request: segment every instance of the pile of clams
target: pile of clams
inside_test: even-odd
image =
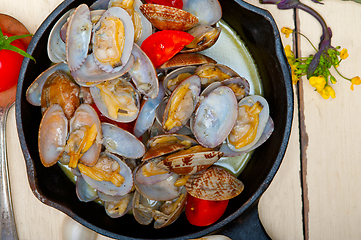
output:
[[[267,140],[273,130],[273,122],[269,115],[268,103],[262,96],[250,95],[250,86],[247,80],[228,67],[198,52],[212,46],[217,40],[221,31],[217,24],[223,14],[218,1],[184,1],[183,9],[151,4],[144,4],[139,0],[99,0],[90,6],[82,4],[66,13],[54,26],[48,40],[48,56],[54,64],[41,74],[28,89],[26,96],[29,103],[40,107],[43,115],[39,130],[38,141],[39,155],[43,165],[48,168],[57,163],[68,167],[76,177],[76,193],[80,201],[88,202],[96,200],[103,204],[106,212],[111,218],[118,218],[132,210],[135,219],[141,224],[147,225],[154,221],[154,228],[162,228],[172,223],[183,211],[188,194],[198,198],[217,201],[233,198],[242,192],[244,187],[242,182],[226,169],[213,165],[223,156],[237,156],[253,150]],[[168,29],[186,31],[194,36],[194,40],[180,52],[156,69],[141,47],[143,40],[155,32]],[[120,126],[133,126],[129,132]]]

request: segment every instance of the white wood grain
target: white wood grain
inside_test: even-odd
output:
[[[359,190],[361,186],[361,167],[360,154],[361,134],[360,116],[361,86],[356,86],[354,91],[350,90],[350,83],[336,76],[338,83],[332,86],[336,92],[336,99],[323,100],[304,78],[305,100],[305,124],[309,139],[309,144],[307,150],[308,173],[307,178],[310,208],[309,217],[309,239],[361,239],[361,224],[361,195]],[[318,11],[323,17],[333,32],[332,45],[336,47],[339,45],[349,50],[349,58],[342,62],[339,69],[344,75],[350,77],[361,76],[360,66],[361,62],[361,45],[359,44],[361,24],[361,5],[351,2],[329,0],[323,1],[325,5],[318,5],[308,1],[303,1]],[[317,22],[305,13],[301,13],[301,31],[311,38],[313,44],[318,44],[321,31]],[[313,52],[308,43],[302,40],[302,51],[305,57]]]

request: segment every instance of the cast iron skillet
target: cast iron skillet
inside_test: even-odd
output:
[[[85,226],[99,233],[113,238],[126,239],[140,238],[153,239],[185,239],[198,237],[215,232],[227,235],[234,239],[260,239],[268,237],[259,221],[257,207],[259,198],[269,185],[280,165],[286,149],[290,133],[293,111],[293,95],[290,72],[280,39],[277,27],[271,15],[266,11],[250,5],[240,0],[220,0],[223,11],[223,18],[239,35],[244,41],[257,64],[264,89],[264,95],[269,103],[271,116],[275,123],[274,132],[268,141],[256,150],[246,168],[239,178],[245,185],[244,191],[237,197],[230,201],[225,213],[219,221],[208,227],[197,227],[189,224],[184,214],[175,222],[169,226],[158,230],[154,229],[152,225],[144,226],[137,223],[130,214],[117,219],[113,219],[107,216],[103,207],[95,203],[83,203],[78,200],[73,183],[66,177],[57,165],[49,168],[44,168],[39,159],[37,143],[38,129],[41,118],[40,107],[35,107],[26,102],[25,91],[35,78],[50,65],[46,50],[48,36],[54,23],[68,10],[77,6],[83,2],[90,5],[94,0],[64,0],[49,16],[35,33],[27,51],[38,61],[35,63],[26,58],[23,63],[19,78],[16,103],[16,119],[20,141],[26,163],[29,182],[34,195],[42,202],[63,212]]]

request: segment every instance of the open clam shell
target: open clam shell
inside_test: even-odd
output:
[[[207,56],[200,53],[181,53],[177,54],[169,60],[157,68],[160,70],[167,70],[180,67],[192,65],[199,65],[211,63],[216,64],[217,62],[213,59]]]
[[[76,185],[76,193],[78,197],[79,200],[83,202],[89,202],[94,200],[99,197],[98,196],[97,190],[92,187],[84,180],[82,176],[78,176],[77,178]]]
[[[183,0],[183,10],[184,10],[191,13],[197,17],[200,23],[211,25],[215,24],[217,22],[221,19],[222,15],[222,9],[220,3],[216,0]]]
[[[131,76],[134,83],[139,92],[148,97],[154,99],[157,97],[159,90],[159,86],[157,74],[155,69],[150,59],[136,43],[133,46],[132,54],[135,58],[133,67],[129,71],[129,75]]]
[[[181,81],[185,79],[186,78],[181,78],[182,74],[186,77],[187,76],[194,75],[194,73],[197,68],[196,66],[184,66],[186,67],[181,67],[174,70],[168,73],[165,77],[163,81],[163,86],[166,92],[170,95],[179,84]]]
[[[86,4],[80,4],[75,10],[71,16],[69,21],[67,30],[66,51],[66,56],[70,71],[74,71],[80,68],[80,67],[84,62],[86,58],[88,53],[88,49],[90,41],[92,29],[92,23],[90,17],[90,10]]]
[[[92,42],[94,55],[94,59],[97,64],[103,71],[111,73],[121,70],[125,65],[127,63],[132,51],[134,40],[134,28],[132,20],[129,14],[123,9],[119,7],[111,7],[104,13],[98,22],[93,28],[93,33]],[[124,45],[123,50],[121,54],[120,61],[115,64],[104,63],[97,58],[103,53],[104,46],[97,42],[99,36],[108,40],[113,36],[105,37],[106,32],[97,32],[101,31],[101,27],[103,23],[106,19],[114,19],[112,18],[119,19],[123,23],[124,29]]]
[[[172,93],[169,99],[164,112],[162,123],[163,128],[166,133],[173,133],[177,131],[183,127],[187,122],[190,118],[198,102],[198,99],[200,92],[201,87],[200,82],[200,78],[196,75],[192,75],[181,82],[177,87]]]
[[[106,152],[101,153],[105,156],[115,161],[120,165],[120,169],[119,173],[125,180],[123,184],[122,184],[118,187],[109,181],[97,181],[82,173],[82,176],[87,183],[91,186],[99,191],[111,196],[120,195],[124,195],[130,192],[133,186],[133,178],[131,169],[127,166],[127,164],[118,157],[117,156],[106,151]]]
[[[103,140],[103,144],[107,150],[111,152],[127,158],[137,159],[142,157],[145,152],[145,148],[142,142],[138,140],[135,136],[127,131],[112,124],[108,123],[102,123]]]
[[[134,193],[128,193],[119,200],[117,201],[107,201],[104,203],[104,207],[107,214],[112,218],[118,218],[124,215],[129,212],[132,208],[132,205]]]
[[[209,148],[214,148],[221,144],[227,137],[236,121],[237,115],[237,101],[235,96],[233,92],[229,87],[225,86],[220,86],[212,91],[204,98],[200,101],[199,105],[196,110],[195,115],[191,122],[192,130],[198,142],[202,145]]]
[[[228,146],[232,151],[239,152],[246,151],[250,149],[258,142],[262,135],[269,120],[269,106],[267,100],[261,96],[257,95],[252,95],[242,99],[238,104],[238,108],[245,105],[251,107],[257,102],[261,103],[262,109],[258,116],[259,119],[257,128],[257,132],[255,137],[254,140],[245,146],[238,148],[235,147],[230,141],[230,135],[227,139]],[[238,113],[237,121],[242,121],[242,115],[241,117]],[[240,125],[240,129],[241,131],[243,125]],[[238,126],[236,122],[235,127],[237,127]],[[266,134],[268,135],[268,131]]]
[[[41,121],[38,136],[38,143],[39,155],[42,163],[45,167],[49,167],[53,165],[57,162],[61,155],[64,151],[64,147],[66,143],[66,139],[68,132],[68,121],[60,105],[56,104],[53,104],[46,110]]]
[[[168,171],[164,173],[158,174],[152,174],[149,176],[145,174],[144,175],[144,171],[152,171],[157,170],[156,164],[160,161],[161,161],[161,158],[154,158],[150,160],[145,162],[138,167],[134,174],[134,178],[137,183],[145,185],[149,185],[157,183],[166,179],[172,175],[174,173],[172,173]]]
[[[33,82],[28,88],[26,92],[26,98],[29,103],[35,106],[40,106],[41,104],[41,96],[43,87],[45,83],[49,76],[53,74],[56,71],[62,71],[66,72],[69,74],[71,73],[67,64],[61,62],[54,65],[42,72]]]
[[[201,79],[202,86],[203,88],[214,82],[220,82],[233,77],[239,77],[239,74],[229,67],[225,65],[221,64],[203,64],[196,69],[195,74],[197,74]]]
[[[182,53],[202,51],[211,47],[215,44],[219,37],[221,33],[221,28],[219,27],[213,27],[209,25],[204,24],[200,24],[191,29],[187,31],[190,34],[194,37],[193,41],[189,44],[185,46],[185,48],[181,51]]]
[[[91,127],[95,123],[97,130],[97,135],[95,140],[91,147],[84,154],[79,160],[81,162],[88,166],[94,165],[98,159],[101,149],[101,145],[102,133],[100,121],[98,115],[94,109],[88,104],[81,104],[77,109],[74,114],[70,122],[70,133],[84,126],[88,126]]]

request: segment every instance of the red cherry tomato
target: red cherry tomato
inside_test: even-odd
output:
[[[192,225],[201,226],[207,226],[212,224],[218,220],[223,214],[228,204],[229,200],[217,201],[213,201],[196,198],[188,194],[185,211],[187,219]]]
[[[116,125],[125,130],[132,133],[133,132],[134,124],[135,126],[135,121],[129,123],[125,123],[117,122],[113,120],[108,118],[100,112],[96,105],[94,104],[91,105],[97,113],[101,122],[105,122],[110,123]]]
[[[0,92],[6,91],[7,90],[17,84],[20,70],[22,62],[24,57],[20,54],[10,50],[2,49],[0,52]],[[22,43],[18,40],[14,40],[16,41],[11,42],[11,45],[21,49],[25,51],[26,49]],[[8,37],[13,36],[4,32],[2,33]]]
[[[176,54],[182,50],[184,46],[192,42],[194,37],[188,33],[182,31],[170,30],[162,30],[164,31],[159,31],[151,35],[142,42],[141,48],[148,56],[156,69],[158,67],[170,59]]]
[[[181,0],[144,0],[148,3],[150,3],[162,5],[173,7],[181,9],[183,8],[183,1]]]

